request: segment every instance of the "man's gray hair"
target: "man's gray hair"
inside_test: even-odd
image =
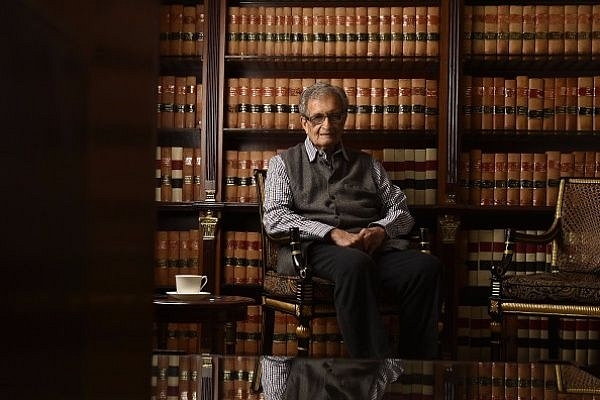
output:
[[[345,91],[340,87],[322,82],[318,82],[304,89],[301,95],[299,105],[299,114],[305,117],[308,117],[308,102],[313,99],[319,99],[331,95],[336,96],[341,104],[341,111],[344,116],[347,115],[349,103]]]

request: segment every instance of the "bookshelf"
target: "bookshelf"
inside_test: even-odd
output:
[[[163,22],[161,47],[172,37],[188,45],[188,54],[161,55],[160,75],[184,78],[188,88],[195,79],[195,104],[189,92],[180,116],[177,107],[157,107],[160,125],[165,111],[172,110],[174,127],[159,126],[157,146],[176,149],[176,160],[183,159],[182,167],[169,172],[181,175],[178,199],[164,197],[162,153],[157,152],[156,193],[159,230],[184,232],[199,229],[202,247],[195,261],[209,277],[212,292],[257,297],[262,277],[255,267],[257,258],[255,234],[259,229],[251,170],[263,166],[271,155],[304,139],[295,107],[301,88],[317,80],[327,80],[346,88],[352,103],[344,143],[370,151],[380,157],[393,179],[406,189],[417,224],[431,228],[433,252],[446,264],[443,293],[444,307],[443,357],[456,359],[461,338],[458,306],[480,307],[486,297],[485,270],[493,260],[493,235],[508,224],[530,230],[540,229],[551,219],[555,182],[563,174],[598,174],[598,106],[599,36],[598,7],[592,0],[544,2],[536,12],[537,2],[445,1],[381,1],[375,7],[352,1],[295,2],[291,1],[163,1],[163,5],[203,10],[202,29],[196,28],[194,48]],[[591,24],[585,28],[570,24],[574,10],[584,10]],[[192,125],[186,125],[186,110],[196,111]],[[256,336],[242,327],[242,341]],[[521,176],[521,164],[531,166],[528,176]],[[542,24],[531,24],[531,7]],[[469,258],[469,248],[484,249]],[[161,292],[171,284],[156,285]],[[254,312],[249,326],[257,325]],[[192,153],[192,169],[186,162]]]

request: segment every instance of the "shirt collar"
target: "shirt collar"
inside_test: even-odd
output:
[[[309,160],[310,163],[314,162],[317,157],[319,151],[313,144],[310,140],[308,136],[307,136],[305,140],[305,147]],[[349,159],[344,146],[343,143],[340,143],[340,150],[339,148],[338,153],[339,151],[347,162]]]

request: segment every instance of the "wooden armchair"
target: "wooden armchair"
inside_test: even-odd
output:
[[[262,223],[263,213],[264,186],[266,175],[266,169],[255,170],[254,175],[256,182],[262,240],[262,258],[263,280],[262,302],[263,316],[262,353],[266,355],[272,354],[272,344],[274,336],[274,330],[275,310],[298,317],[298,324],[296,330],[299,356],[308,356],[310,348],[311,334],[311,321],[317,318],[334,317],[336,314],[333,302],[333,282],[312,275],[310,265],[300,263],[295,275],[284,275],[277,272],[277,263],[278,247],[282,245],[290,245],[292,249],[291,257],[296,257],[294,248],[299,249],[300,240],[298,229],[293,229],[288,233],[275,237],[266,232]],[[411,235],[414,245],[419,247],[423,252],[429,252],[428,230],[421,228],[416,235]],[[391,315],[396,314],[396,308],[382,303],[380,308],[383,314]]]
[[[559,342],[559,317],[600,318],[600,179],[586,178],[563,178],[560,183],[554,220],[548,230],[537,236],[526,234],[507,228],[503,258],[499,264],[492,266],[491,293],[489,310],[491,318],[492,352],[494,359],[515,359],[517,350],[514,340],[507,336],[506,319],[507,315],[536,315],[549,317],[549,357],[554,360],[559,358],[558,346]],[[516,274],[514,267],[513,252],[517,241],[541,244],[552,243],[551,263],[548,271],[530,274]]]

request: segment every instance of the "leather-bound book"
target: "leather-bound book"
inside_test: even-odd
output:
[[[355,124],[355,129],[369,129],[370,125],[370,120],[371,106],[370,102],[371,84],[371,80],[368,78],[356,78],[356,102],[357,110]]]
[[[392,6],[390,9],[390,55],[393,57],[397,57],[402,55],[403,35],[403,7],[397,6]]]
[[[415,56],[419,56],[421,57],[427,55],[427,27],[428,7],[424,6],[416,6],[415,9]]]
[[[577,53],[580,55],[587,55],[591,54],[592,44],[592,4],[579,4],[577,14],[578,14],[577,35]]]
[[[403,9],[403,45],[402,56],[415,56],[416,36],[416,8],[411,6],[404,6]]]
[[[383,129],[390,130],[394,130],[398,128],[398,79],[390,78],[383,80]]]
[[[533,202],[532,195],[533,197],[533,153],[521,153],[520,162],[520,195],[519,206],[531,206]]]
[[[440,8],[437,6],[429,6],[427,9],[427,32],[426,55],[429,56],[434,57],[439,55],[440,25]]]
[[[367,9],[367,51],[366,55],[370,57],[375,57],[379,56],[380,38],[380,7],[376,6],[368,6]]]
[[[548,40],[547,36],[548,30],[548,5],[537,4],[535,7],[535,29],[534,27],[535,37],[534,41],[535,45],[534,54],[539,55],[548,55]]]
[[[371,80],[370,99],[371,111],[369,128],[372,129],[378,130],[383,128],[383,110],[384,94],[383,79],[379,78],[373,78]]]
[[[577,40],[578,18],[578,6],[575,4],[567,4],[563,6],[564,10],[564,25],[563,29],[564,47],[564,53],[567,55],[573,55],[577,54]]]
[[[411,129],[412,96],[412,82],[410,78],[399,78],[398,81],[399,88],[398,95],[399,112],[398,117],[398,128],[402,130],[406,130]]]
[[[379,51],[378,56],[383,57],[389,57],[391,54],[391,7],[379,7]]]
[[[507,179],[506,200],[506,204],[510,206],[516,206],[520,205],[520,153],[513,152],[509,152],[507,155]]]
[[[183,4],[171,4],[170,7],[170,19],[169,34],[170,38],[169,43],[169,55],[176,56],[182,56],[182,42],[183,20],[183,11],[184,7]]]
[[[543,78],[543,88],[544,92],[543,105],[542,128],[543,131],[554,131],[555,127],[554,109],[556,93],[555,90],[555,80],[552,76]]]
[[[196,76],[192,75],[186,76],[185,89],[185,97],[184,120],[184,128],[196,128],[196,120],[197,112],[199,116],[202,110],[201,103],[202,102],[198,103],[198,99]]]
[[[182,37],[182,56],[192,56],[196,55],[196,44],[195,40],[196,36],[196,6],[184,6],[183,10]]]
[[[535,37],[536,31],[535,27],[536,21],[536,6],[527,4],[522,6],[523,13],[522,14],[523,18],[522,27],[522,55],[529,56],[533,55],[535,52]]]
[[[358,37],[357,39],[356,14],[356,7],[345,7],[346,23],[346,36],[345,57],[356,57],[357,53],[357,45]]]
[[[356,32],[356,36],[357,40],[356,45],[356,56],[362,57],[367,56],[368,48],[368,7],[357,6],[355,10]]]
[[[325,8],[318,6],[316,7],[312,7],[312,35],[313,39],[312,48],[312,56],[325,56]],[[309,55],[309,53],[303,53],[303,55]]]
[[[562,55],[565,51],[565,39],[564,35],[565,23],[565,6],[561,5],[548,5],[548,30],[547,34],[548,44],[548,55]]]
[[[577,131],[592,131],[593,127],[594,111],[593,104],[594,106],[594,77],[590,76],[581,76],[577,78],[578,80],[578,102]]]
[[[547,166],[546,153],[537,152],[533,154],[533,180],[532,203],[533,206],[546,206],[547,179]]]
[[[425,83],[426,94],[425,105],[425,130],[437,130],[438,124],[439,108],[438,104],[439,100],[438,85],[438,81],[431,79],[427,79]]]
[[[523,6],[521,5],[511,4],[509,7],[509,28],[508,51],[509,55],[514,56],[521,56],[523,49]]]
[[[275,127],[276,105],[276,101],[275,97],[276,91],[276,83],[275,78],[263,78],[262,81],[261,97],[262,111],[260,127],[267,129],[272,129]]]

